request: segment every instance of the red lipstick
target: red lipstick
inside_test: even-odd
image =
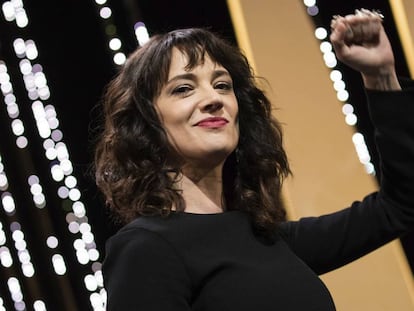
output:
[[[225,126],[228,122],[228,120],[224,118],[220,117],[211,117],[204,119],[196,123],[195,126],[198,126],[206,128],[219,128]]]

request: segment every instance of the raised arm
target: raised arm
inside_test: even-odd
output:
[[[401,89],[394,68],[394,58],[390,44],[382,26],[382,18],[379,14],[364,10],[345,17],[336,17],[333,21],[331,39],[339,59],[362,74],[367,95],[369,112],[375,131],[375,139],[380,158],[381,185],[378,192],[368,195],[361,201],[356,201],[348,208],[325,216],[304,218],[296,222],[289,222],[284,225],[282,233],[293,251],[317,273],[324,273],[344,265],[409,232],[414,229],[414,124],[412,120],[414,113],[414,83],[409,83]]]
[[[331,24],[332,32],[330,38],[336,53],[338,59],[355,70],[361,72],[365,87],[372,90],[397,90],[401,89],[395,72],[393,52],[389,41],[382,25],[382,15],[374,11],[362,9],[356,11],[355,15],[339,16],[335,16]]]

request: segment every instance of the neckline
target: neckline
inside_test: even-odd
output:
[[[206,216],[204,217],[212,216],[216,216],[240,213],[243,211],[237,210],[230,210],[221,212],[213,213],[197,213],[182,211],[183,212],[179,211],[172,210],[174,211],[171,211],[173,215],[179,215],[198,216]]]

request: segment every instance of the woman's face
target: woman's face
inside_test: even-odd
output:
[[[232,78],[226,69],[220,65],[213,62],[206,53],[204,62],[189,70],[185,68],[188,63],[187,56],[174,47],[167,81],[161,90],[160,94],[154,101],[156,109],[169,138],[170,143],[176,152],[179,161],[184,164],[209,165],[216,165],[224,162],[226,158],[236,147],[239,139],[238,118],[238,103],[233,89]]]

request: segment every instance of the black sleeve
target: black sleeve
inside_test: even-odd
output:
[[[144,229],[134,228],[118,233],[107,242],[107,252],[103,267],[104,280],[107,293],[107,311],[114,311],[157,311],[161,310],[182,311],[190,310],[188,303],[190,296],[190,282],[184,265],[174,248],[160,236]]]
[[[376,142],[381,162],[381,183],[379,192],[368,195],[362,202],[356,201],[348,208],[338,212],[318,217],[304,218],[296,222],[289,222],[281,226],[281,234],[294,252],[308,264],[316,273],[321,274],[342,266],[360,257],[394,239],[414,229],[414,88],[409,88],[402,91],[381,92],[373,91],[367,91],[370,113],[375,129]]]

